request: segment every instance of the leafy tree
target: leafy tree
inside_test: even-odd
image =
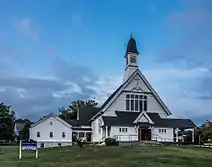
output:
[[[65,107],[62,107],[58,109],[59,111],[59,117],[65,120],[70,120],[72,118],[72,114],[69,110],[64,108]]]
[[[24,123],[27,123],[23,126],[25,127],[21,130],[20,135],[20,139],[22,140],[29,139],[29,129],[32,123],[32,122],[28,120]]]
[[[212,122],[207,120],[206,121],[206,122],[200,126],[197,130],[197,134],[200,135],[202,140],[205,141],[212,140]]]
[[[62,119],[66,120],[70,119],[68,120],[73,119],[77,119],[77,113],[80,108],[89,107],[93,107],[97,106],[98,103],[94,100],[84,100],[86,101],[80,100],[76,100],[78,101],[72,101],[68,108],[69,109],[66,109],[63,107],[59,109],[59,115]]]
[[[0,140],[9,141],[13,140],[14,129],[14,125],[15,115],[14,111],[11,110],[11,106],[8,106],[3,103],[0,103]]]

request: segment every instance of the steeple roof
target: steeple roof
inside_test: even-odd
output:
[[[138,52],[135,39],[132,37],[132,34],[131,37],[128,42],[126,54],[130,53],[134,53],[139,54],[139,52]]]

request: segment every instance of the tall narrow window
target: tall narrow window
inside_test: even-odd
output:
[[[63,132],[62,135],[63,138],[65,138],[65,132]]]
[[[126,110],[130,110],[130,100],[128,98],[126,101]]]
[[[131,99],[131,111],[134,111],[134,101],[135,100]]]
[[[139,102],[138,95],[135,95],[135,110],[138,111],[139,109]]]
[[[131,94],[127,94],[126,97],[126,110],[129,111],[147,111],[148,109],[147,102],[148,104],[147,99],[147,95],[141,95]]]
[[[53,138],[53,132],[50,132],[50,138]]]
[[[147,101],[144,101],[144,109],[142,110],[147,111]]]
[[[101,117],[98,121],[98,133],[101,133],[101,124],[102,126]]]
[[[37,132],[37,137],[40,137],[40,132]]]

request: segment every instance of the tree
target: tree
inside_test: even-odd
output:
[[[0,140],[6,141],[10,141],[13,140],[14,128],[15,115],[14,111],[11,110],[11,106],[8,106],[3,103],[0,103]]]
[[[205,141],[212,140],[212,122],[211,122],[207,120],[206,121],[206,122],[200,126],[197,130],[197,134],[200,135],[202,140]]]
[[[65,107],[62,107],[58,109],[59,111],[59,117],[65,120],[73,119],[72,118],[72,114],[69,110],[64,108]]]
[[[28,120],[24,123],[27,123],[23,126],[25,127],[21,130],[20,135],[20,139],[22,140],[29,139],[29,129],[32,123],[32,122]]]
[[[69,109],[66,109],[63,107],[59,109],[59,114],[60,112],[59,117],[60,117],[65,120],[76,119],[77,117],[77,113],[80,108],[89,107],[93,107],[97,106],[98,103],[94,100],[84,100],[86,101],[80,100],[76,100],[78,101],[72,101],[68,108]]]

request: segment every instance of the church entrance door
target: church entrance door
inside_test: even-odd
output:
[[[147,140],[151,140],[151,129],[147,128],[145,128],[139,127],[138,132],[138,140],[140,141]]]

